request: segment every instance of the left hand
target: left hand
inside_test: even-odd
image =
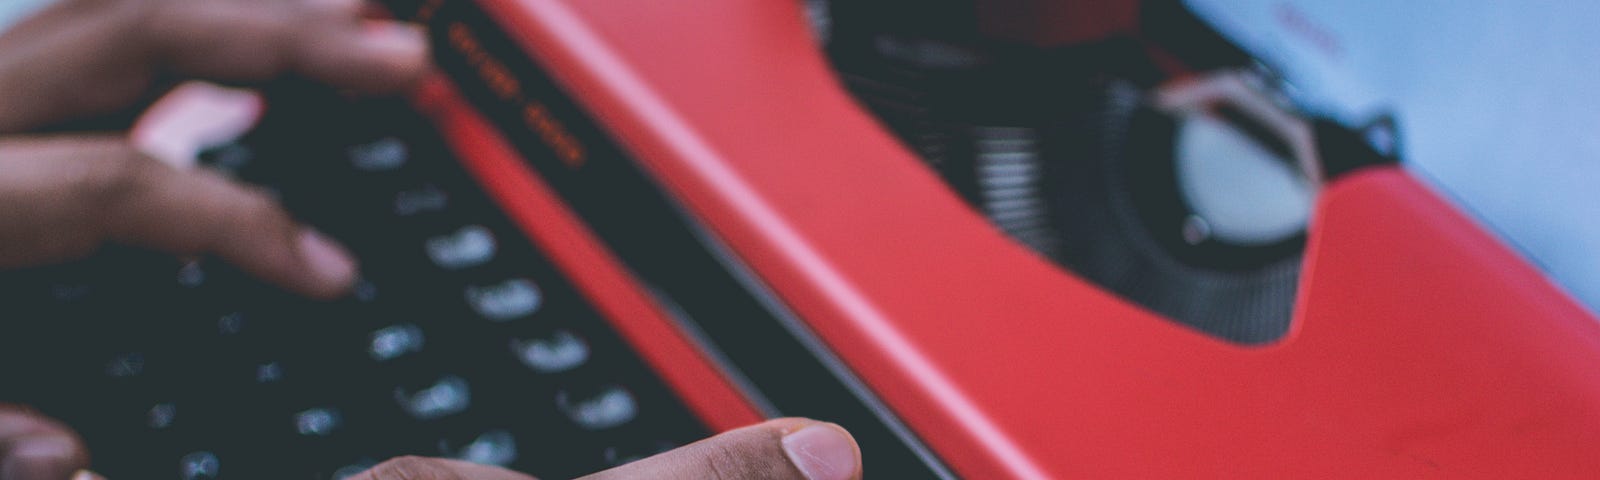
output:
[[[88,467],[89,460],[82,442],[72,431],[57,421],[42,417],[23,407],[0,404],[0,479],[6,480],[59,479],[87,480],[97,477],[79,470]]]
[[[367,19],[365,0],[61,0],[0,35],[0,134],[22,132],[125,110],[181,80],[198,79],[236,84],[261,82],[289,75],[302,76],[337,87],[372,93],[394,92],[417,83],[430,66],[424,33],[417,26]]]
[[[183,255],[216,254],[271,282],[307,295],[330,298],[349,288],[355,277],[354,262],[340,247],[297,225],[270,197],[212,174],[173,169],[139,153],[123,135],[36,132],[60,129],[67,122],[101,120],[133,108],[185,79],[249,84],[295,74],[352,91],[380,93],[397,91],[418,82],[429,68],[427,41],[418,27],[366,18],[364,0],[60,0],[0,35],[0,269],[63,262],[89,255],[105,241],[139,245]],[[80,470],[90,463],[83,442],[66,426],[22,407],[0,405],[0,480],[56,480],[96,478]]]

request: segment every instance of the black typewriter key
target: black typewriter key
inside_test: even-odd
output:
[[[462,413],[470,407],[472,402],[472,391],[468,382],[465,378],[455,375],[444,375],[431,382],[418,387],[404,386],[396,387],[393,391],[394,402],[413,419],[421,421],[434,420]]]
[[[391,363],[400,358],[419,354],[427,344],[426,336],[422,328],[414,324],[407,323],[392,325],[377,329],[369,335],[366,352],[369,358],[376,362],[383,363]]]
[[[228,309],[224,307],[216,309],[223,313],[197,312],[195,317],[188,320],[179,334],[183,339],[194,343],[196,348],[191,352],[197,358],[216,359],[234,357],[246,352],[252,352],[258,348],[269,348],[264,343],[268,340],[260,322],[266,320],[257,317],[254,312],[248,312],[241,309]]]
[[[176,420],[179,412],[175,403],[171,402],[162,402],[154,405],[146,412],[145,421],[145,425],[150,429],[159,431],[172,427]]]
[[[54,283],[49,286],[49,294],[50,300],[60,305],[77,305],[86,302],[96,290],[96,286],[86,281],[79,280]]]
[[[177,469],[179,480],[213,480],[222,478],[222,462],[216,453],[206,450],[196,450],[184,454],[178,461]]]
[[[544,300],[543,293],[537,284],[526,278],[513,278],[480,285],[470,285],[464,288],[463,295],[467,305],[480,318],[496,323],[505,323],[530,317],[540,310]]]
[[[151,462],[157,460],[148,456],[150,452],[163,451],[187,438],[193,419],[187,403],[172,401],[141,402],[130,405],[148,406],[141,412],[136,408],[119,411],[115,416],[109,415],[93,422],[93,426],[86,430],[80,430],[94,456],[97,467],[105,466],[130,467],[147,472],[157,467]],[[141,472],[105,470],[101,473],[138,476]],[[171,458],[161,458],[161,462],[168,462]]]
[[[92,377],[77,375],[62,375],[67,378],[94,378],[93,383],[74,386],[52,401],[46,412],[65,420],[91,439],[100,436],[121,436],[142,430],[148,409],[164,398],[161,387],[154,380],[147,377],[151,368],[142,352],[119,352],[98,358],[101,370]],[[100,400],[115,397],[116,402],[106,404]],[[93,363],[85,363],[92,368]]]
[[[113,478],[184,478],[186,458],[204,452],[216,458],[214,463],[231,458],[243,458],[233,452],[242,450],[242,445],[228,434],[248,433],[245,429],[231,429],[226,426],[238,412],[208,401],[178,399],[143,403],[145,409],[120,419],[123,424],[135,427],[93,436],[85,432],[90,447],[95,453],[95,469]],[[222,478],[214,465],[202,465],[202,470],[197,478]]]
[[[377,285],[367,278],[360,278],[355,282],[350,295],[350,299],[362,304],[370,304],[376,302],[380,297],[380,291]]]
[[[339,409],[331,407],[314,407],[294,413],[292,416],[295,433],[305,437],[330,437],[344,428],[344,418]]]
[[[147,360],[145,354],[141,352],[122,352],[111,355],[104,365],[103,373],[117,383],[131,383],[145,375],[146,364]]]
[[[375,458],[369,457],[365,457],[342,463],[325,473],[321,472],[314,472],[306,478],[314,480],[344,480],[357,478],[357,476],[376,466],[381,462]]]
[[[450,205],[451,196],[448,192],[431,183],[427,183],[416,187],[399,191],[393,195],[392,206],[392,213],[399,217],[418,217],[445,211]]]
[[[458,429],[458,433],[440,439],[437,443],[437,455],[473,463],[503,467],[508,467],[518,460],[520,452],[517,436],[510,429],[490,427]]]
[[[310,100],[272,103],[260,127],[242,139],[206,150],[200,163],[236,179],[275,191],[293,216],[345,244],[360,260],[364,274],[349,296],[329,303],[302,299],[213,259],[179,262],[166,255],[113,249],[82,263],[0,275],[0,298],[36,318],[13,319],[34,341],[4,338],[5,354],[20,358],[51,355],[52,375],[34,382],[49,389],[26,399],[75,427],[96,453],[94,468],[115,478],[252,478],[345,479],[397,455],[434,455],[520,469],[549,479],[576,476],[697,438],[705,433],[466,173],[426,124],[401,101],[352,101],[330,93]]]
[[[346,157],[352,167],[361,172],[390,172],[397,171],[406,166],[412,156],[410,146],[404,141],[398,138],[390,136],[350,146],[346,150]]]
[[[623,426],[638,417],[640,409],[639,403],[631,390],[616,384],[606,384],[596,387],[585,387],[563,388],[556,393],[554,401],[557,407],[573,425],[583,430],[590,431],[606,430]]]
[[[481,225],[467,225],[454,230],[430,236],[423,244],[427,257],[433,265],[443,270],[454,271],[484,265],[494,259],[499,247],[499,241],[491,230]]]
[[[431,436],[379,392],[360,392],[353,390],[326,395],[316,403],[308,401],[288,414],[277,418],[278,422],[270,426],[269,435],[288,435],[286,451],[299,459],[298,468],[308,472],[322,472],[327,479],[337,470],[362,461],[399,455],[428,453]]]
[[[89,378],[98,378],[95,382],[75,391],[79,397],[60,406],[70,408],[76,418],[110,421],[116,424],[135,421],[156,400],[170,395],[172,391],[186,386],[187,372],[181,357],[170,355],[159,349],[110,351],[83,364],[85,368],[94,370]],[[120,401],[110,405],[101,405],[99,400],[111,397]],[[87,378],[72,374],[69,378]]]
[[[184,263],[177,272],[175,280],[180,286],[190,289],[199,289],[206,285],[207,275],[205,266],[197,261]]]
[[[471,187],[459,186],[430,176],[427,181],[412,183],[384,193],[389,203],[385,215],[391,216],[395,224],[394,232],[403,237],[420,239],[423,247],[420,251],[430,269],[451,272],[464,272],[487,265],[503,265],[507,261],[502,255],[508,246],[503,240],[507,238],[516,238],[500,227],[496,219],[486,214],[490,207],[488,201],[473,194]],[[450,249],[458,249],[460,265],[439,254],[448,254]],[[510,248],[520,247],[513,244]]]
[[[366,215],[374,215],[367,221],[384,219],[392,214],[392,195],[424,178],[415,163],[419,155],[415,146],[407,139],[387,135],[368,139],[344,147],[336,155],[335,164],[343,165],[343,174],[332,177],[351,191],[337,197],[357,200],[360,209],[350,212]],[[323,192],[325,199],[329,192]]]
[[[285,381],[285,362],[277,360],[268,359],[251,363],[248,372],[250,381],[256,385],[269,386],[282,385]]]
[[[285,447],[281,452],[302,463],[299,468],[318,470],[338,468],[340,462],[354,455],[362,443],[369,443],[373,440],[359,438],[355,430],[356,419],[351,417],[359,413],[328,404],[300,408],[284,416],[275,416],[274,420],[282,420],[267,426],[271,429],[269,435],[286,436]]]
[[[470,404],[472,390],[468,388],[454,389],[473,386],[472,380],[453,373],[459,370],[470,370],[471,366],[453,354],[461,350],[436,340],[433,344],[423,344],[417,352],[407,352],[385,360],[374,360],[369,350],[351,372],[362,377],[361,381],[372,385],[372,391],[382,393],[381,397],[388,406],[412,413],[412,407],[421,407],[426,395],[439,395],[459,391],[463,396],[462,400]],[[408,413],[406,417],[416,420],[429,420],[431,416],[414,416]],[[442,397],[431,397],[436,401],[454,399]]]
[[[238,479],[285,478],[295,469],[286,463],[278,446],[226,441],[228,435],[220,432],[207,438],[194,441],[192,447],[175,450],[176,454],[168,458],[168,465],[135,478],[176,478],[182,480],[215,480]]]
[[[523,338],[513,338],[510,342],[510,348],[514,357],[523,365],[535,372],[545,374],[552,374],[570,371],[586,364],[591,357],[591,348],[586,338],[570,329],[560,328],[540,335]]]
[[[536,475],[540,478],[567,478],[590,472],[560,470],[562,466],[574,463],[573,452],[593,450],[592,439],[570,426],[548,403],[553,390],[550,385],[533,382],[507,380],[513,376],[495,366],[474,370],[474,379],[478,381],[482,397],[467,414],[442,422],[436,432],[436,448],[426,454],[506,467]],[[498,380],[488,384],[484,379],[492,379]]]

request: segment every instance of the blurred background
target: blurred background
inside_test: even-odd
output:
[[[1518,248],[1594,311],[1600,308],[1600,257],[1593,254],[1600,240],[1600,148],[1600,95],[1596,95],[1595,66],[1600,64],[1600,2],[1509,2],[1442,0],[1387,1],[1373,0],[1187,0],[1195,11],[1279,70],[1299,91],[1302,100],[1336,116],[1358,116],[1371,109],[1390,108],[1398,113],[1404,157],[1413,171],[1430,180]]]

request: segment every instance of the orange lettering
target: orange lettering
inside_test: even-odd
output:
[[[523,122],[555,153],[557,158],[572,168],[578,168],[586,163],[586,154],[580,141],[568,131],[565,126],[553,117],[545,106],[533,100],[523,98],[519,82],[505,65],[487,53],[469,27],[457,22],[449,25],[447,32],[448,43],[465,57],[469,65],[476,69],[478,74],[487,87],[503,101],[521,103]]]
[[[515,78],[504,65],[487,57],[484,62],[479,66],[480,74],[491,89],[503,100],[517,100],[520,96],[520,86]]]
[[[536,103],[531,103],[523,108],[523,117],[526,124],[540,136],[542,140],[554,151],[558,159],[572,168],[581,167],[586,161],[585,155],[580,143],[566,129],[561,123],[553,118],[544,106]]]

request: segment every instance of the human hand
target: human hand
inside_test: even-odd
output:
[[[729,480],[744,479],[783,480],[850,480],[862,478],[861,453],[848,433],[836,425],[789,417],[734,430],[658,455],[584,477],[579,480],[660,479]],[[401,457],[384,463],[356,476],[353,480],[535,480],[529,476],[501,469],[451,460],[415,457]]]
[[[426,41],[413,27],[363,20],[361,0],[64,0],[0,35],[0,269],[62,262],[86,256],[110,241],[187,255],[216,254],[284,288],[322,298],[338,295],[354,281],[355,264],[341,247],[294,223],[269,196],[208,173],[180,171],[141,155],[123,135],[79,134],[24,135],[69,122],[116,114],[158,95],[163,88],[189,78],[235,83],[260,82],[293,73],[358,92],[396,91],[419,80],[428,66]],[[89,464],[82,442],[67,427],[20,407],[0,406],[0,480],[63,480]]]
[[[725,480],[744,479],[849,480],[862,478],[861,453],[848,433],[836,425],[789,417],[737,429],[658,455],[584,477],[588,480],[659,479],[702,479]],[[69,430],[60,424],[18,407],[0,406],[0,480],[96,480],[98,476],[79,470],[88,466],[88,456],[81,441]],[[529,476],[497,468],[438,458],[401,457],[383,463],[352,478],[356,480],[535,480]]]
[[[0,404],[0,480],[86,480],[98,478],[91,474],[74,475],[87,466],[89,459],[81,441],[71,430],[58,422],[39,416],[26,408]]]
[[[119,112],[155,96],[162,88],[187,78],[236,83],[260,82],[294,74],[355,91],[388,93],[415,83],[428,68],[426,39],[415,27],[365,19],[362,0],[65,0],[0,35],[0,269],[69,261],[89,255],[105,243],[129,244],[184,255],[215,254],[270,282],[310,296],[326,298],[340,294],[355,280],[355,263],[340,246],[293,221],[270,196],[206,172],[177,170],[140,154],[123,135],[54,134],[29,136],[17,134]]]

